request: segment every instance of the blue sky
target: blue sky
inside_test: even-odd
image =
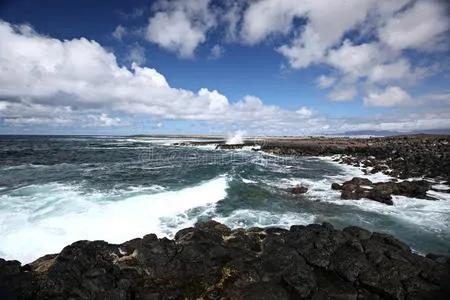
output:
[[[139,1],[35,1],[17,0],[0,2],[0,69],[0,133],[115,134],[160,133],[228,133],[241,129],[248,134],[282,134],[297,135],[341,132],[355,130],[415,130],[437,128],[450,128],[450,113],[449,8],[445,1],[402,1],[349,0],[344,4],[331,1],[292,0],[218,1],[209,0]]]

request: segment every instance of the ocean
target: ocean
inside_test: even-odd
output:
[[[180,139],[81,136],[0,136],[0,257],[28,263],[46,254],[57,253],[65,246],[79,240],[104,240],[114,244],[155,232],[159,237],[172,237],[179,229],[192,226],[199,220],[214,219],[233,228],[241,227],[272,226],[287,228],[292,225],[328,222],[339,228],[352,225],[393,235],[410,246],[415,251],[423,254],[429,252],[450,255],[450,198],[448,193],[429,192],[437,201],[425,200],[394,196],[394,206],[389,206],[369,200],[341,200],[339,192],[331,190],[331,184],[364,175],[359,168],[335,163],[330,157],[279,157],[247,148],[236,150],[216,150],[214,145],[191,147],[171,145]],[[305,195],[294,195],[289,191],[298,184],[306,186],[310,189]],[[364,177],[376,181],[388,181],[389,177],[380,173]]]

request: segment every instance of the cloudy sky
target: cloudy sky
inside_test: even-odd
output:
[[[450,7],[446,1],[420,0],[224,0],[90,1],[13,0],[0,2],[0,133],[101,134],[168,133],[227,133],[242,129],[249,134],[303,135],[361,130],[410,130],[450,128]]]

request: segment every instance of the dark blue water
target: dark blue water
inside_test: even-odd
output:
[[[393,234],[418,251],[450,254],[450,203],[445,194],[435,194],[441,201],[431,201],[398,197],[392,207],[366,200],[358,201],[340,201],[338,193],[330,189],[331,183],[363,174],[355,168],[338,165],[326,159],[297,157],[280,158],[249,150],[214,150],[214,147],[184,147],[170,146],[175,141],[164,139],[132,139],[125,137],[59,137],[2,136],[0,142],[0,257],[30,261],[44,254],[60,251],[62,247],[79,239],[102,239],[112,242],[120,242],[152,232],[162,236],[172,236],[179,229],[194,224],[197,220],[213,218],[232,227],[271,226],[288,227],[293,224],[305,224],[327,221],[339,226],[356,225]],[[309,186],[308,194],[300,196],[292,195],[289,190],[297,184]],[[377,174],[371,179],[388,180],[385,176]]]

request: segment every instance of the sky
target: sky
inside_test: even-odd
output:
[[[228,134],[238,131],[250,135],[310,135],[365,130],[383,130],[406,131],[450,128],[450,6],[447,1],[415,0],[182,0],[130,1],[0,0],[0,134],[106,134],[117,135],[140,134]]]

